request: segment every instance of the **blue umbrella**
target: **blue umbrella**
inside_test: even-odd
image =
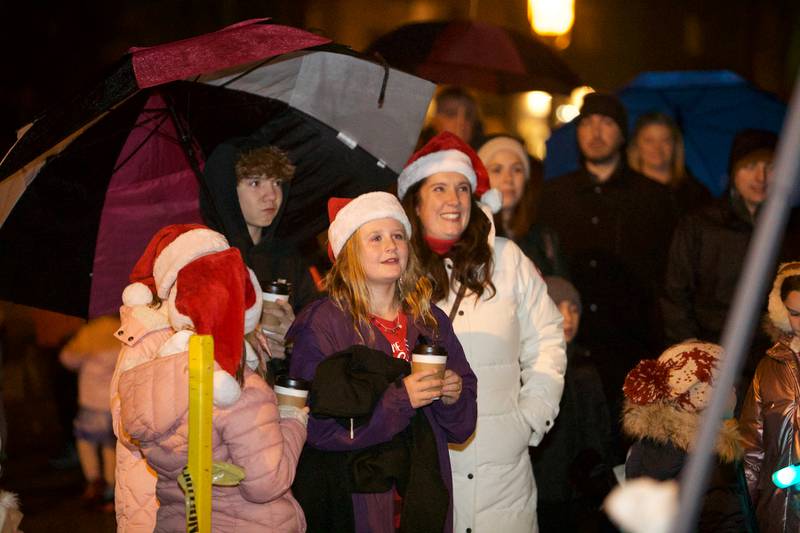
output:
[[[727,189],[727,163],[733,137],[737,131],[747,128],[758,128],[779,133],[787,107],[773,95],[757,88],[736,74],[729,71],[687,71],[683,72],[653,72],[641,74],[617,93],[627,110],[631,129],[639,115],[657,110],[673,117],[683,132],[687,166],[692,174],[714,194],[718,196]],[[547,156],[545,160],[545,178],[549,179],[576,170],[580,164],[575,135],[574,121],[554,131],[547,143]]]

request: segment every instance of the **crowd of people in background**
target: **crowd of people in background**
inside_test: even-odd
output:
[[[728,162],[729,189],[717,199],[687,169],[682,133],[672,117],[656,111],[639,115],[631,132],[625,106],[612,94],[588,93],[575,121],[579,169],[545,182],[542,162],[528,154],[524,141],[510,133],[485,135],[476,98],[457,86],[439,91],[431,121],[397,181],[396,193],[370,192],[353,199],[330,198],[326,273],[318,270],[321,260],[276,237],[296,169],[291,155],[254,137],[231,139],[212,152],[204,170],[209,187],[199,198],[204,223],[169,226],[155,235],[133,270],[118,317],[104,317],[87,323],[60,353],[63,364],[81,374],[73,433],[86,483],[85,502],[116,512],[118,532],[183,530],[191,505],[184,495],[188,441],[188,338],[195,333],[215,336],[213,460],[215,472],[229,481],[212,488],[213,531],[504,532],[618,531],[601,510],[605,498],[618,482],[643,476],[669,481],[680,476],[725,354],[718,345],[760,209],[768,195],[777,136],[769,131],[743,130],[734,137]],[[769,311],[766,332],[757,333],[717,441],[715,465],[697,531],[796,531],[800,524],[792,490],[773,486],[771,472],[798,462],[800,382],[800,234],[792,216],[779,252],[780,269],[764,305]],[[275,392],[276,381],[284,378],[310,384],[307,407],[282,404]],[[444,370],[417,369],[412,356],[420,346],[447,354]],[[279,280],[289,297],[262,302],[262,292]]]

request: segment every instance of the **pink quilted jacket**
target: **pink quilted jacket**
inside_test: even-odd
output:
[[[304,426],[294,419],[280,420],[274,393],[260,377],[247,371],[240,400],[228,408],[214,407],[213,460],[233,463],[245,469],[245,479],[236,487],[212,487],[212,530],[216,532],[292,532],[305,531],[306,524],[301,508],[289,491],[306,434]],[[129,446],[139,446],[148,463],[158,475],[156,494],[160,503],[155,531],[185,531],[184,496],[176,480],[187,461],[188,435],[188,353],[182,353],[154,359],[122,373],[119,380],[121,435]]]
[[[157,478],[155,473],[147,464],[138,448],[130,444],[121,427],[120,398],[118,388],[120,375],[125,371],[141,363],[156,358],[159,349],[173,333],[164,314],[145,306],[128,307],[123,305],[120,310],[121,326],[114,334],[122,344],[111,384],[111,409],[114,432],[118,438],[116,450],[115,505],[117,524],[117,533],[152,533],[155,527],[158,504],[155,493]]]

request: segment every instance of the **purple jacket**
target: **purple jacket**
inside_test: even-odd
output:
[[[451,496],[444,533],[452,533],[452,480],[447,443],[464,443],[475,430],[477,411],[477,380],[466,359],[462,348],[446,315],[437,307],[433,307],[433,313],[439,324],[439,341],[448,351],[447,368],[462,376],[463,386],[461,396],[455,404],[448,406],[438,401],[422,408],[435,435],[441,474]],[[354,329],[351,315],[341,310],[329,298],[313,302],[302,311],[287,334],[294,342],[291,370],[291,376],[313,380],[317,366],[323,358],[357,344],[363,344]],[[388,441],[408,426],[415,412],[411,405],[405,388],[389,387],[377,405],[369,422],[355,429],[353,436],[335,421],[309,418],[307,444],[321,450],[340,451],[361,449]],[[353,494],[354,515],[357,533],[368,532],[393,533],[392,512],[392,491],[380,494]],[[391,347],[379,330],[370,326],[372,338],[369,331],[361,332],[369,347],[391,354]],[[410,349],[416,345],[419,335],[432,336],[428,329],[409,320],[407,338]]]

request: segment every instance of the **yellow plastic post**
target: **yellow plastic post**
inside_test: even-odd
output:
[[[189,344],[189,434],[188,467],[194,489],[197,515],[197,532],[202,533],[211,533],[212,447],[213,358],[214,348],[212,335],[192,335]]]

